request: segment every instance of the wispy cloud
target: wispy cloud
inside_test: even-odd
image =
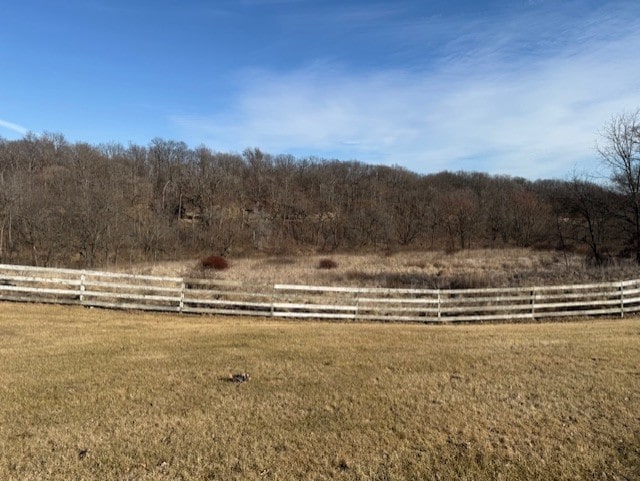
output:
[[[22,135],[24,135],[28,133],[28,129],[20,125],[4,120],[0,119],[0,127]]]
[[[563,176],[580,164],[597,164],[594,146],[597,131],[612,114],[640,106],[640,21],[631,16],[622,26],[618,18],[599,12],[568,25],[548,14],[510,20],[502,27],[495,21],[461,31],[461,36],[444,48],[439,60],[422,69],[386,69],[375,72],[354,72],[331,63],[317,62],[291,72],[245,71],[237,95],[225,111],[212,115],[178,116],[173,118],[187,137],[220,149],[240,150],[253,145],[274,153],[283,152],[404,165],[419,172],[466,169],[525,176],[531,178]],[[560,31],[565,36],[560,40],[553,40]]]

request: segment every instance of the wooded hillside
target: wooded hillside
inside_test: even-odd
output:
[[[68,143],[61,134],[47,134],[10,141],[0,139],[0,262],[55,266],[92,266],[200,256],[205,254],[240,255],[257,252],[282,253],[341,251],[392,251],[405,248],[454,250],[476,247],[528,246],[582,251],[598,264],[611,256],[626,255],[630,241],[624,218],[625,199],[615,191],[581,179],[532,181],[526,179],[466,172],[419,175],[399,167],[373,166],[361,163],[266,154],[257,149],[247,149],[241,154],[215,152],[205,147],[189,148],[185,143],[155,138],[146,146],[135,145]]]

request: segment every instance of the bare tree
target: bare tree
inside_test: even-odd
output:
[[[448,240],[448,250],[456,250],[456,242],[459,241],[461,249],[470,248],[474,236],[477,230],[479,212],[478,199],[474,191],[468,188],[463,189],[457,189],[443,192],[441,196],[441,208],[443,212],[443,224]]]
[[[640,109],[632,113],[625,113],[614,116],[600,134],[602,141],[598,146],[598,150],[605,164],[610,170],[610,177],[615,188],[626,197],[625,219],[628,223],[630,238],[634,248],[636,262],[640,264]]]
[[[510,224],[511,230],[511,236],[518,246],[525,247],[531,247],[548,236],[548,227],[551,223],[551,210],[549,205],[529,190],[520,189],[512,192],[509,200],[511,205],[510,210],[511,220]]]
[[[563,204],[566,210],[566,217],[565,227],[569,228],[568,235],[578,242],[588,247],[590,258],[595,265],[601,265],[605,262],[607,253],[613,237],[612,233],[615,217],[616,194],[609,190],[584,178],[574,175],[570,183],[566,184],[563,197]]]

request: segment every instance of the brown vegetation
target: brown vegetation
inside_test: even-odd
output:
[[[639,274],[638,267],[632,259],[617,260],[606,266],[597,266],[585,261],[584,255],[520,248],[505,249],[470,249],[453,252],[432,251],[399,252],[392,255],[382,256],[374,254],[335,254],[331,259],[338,265],[332,269],[318,269],[319,263],[327,257],[315,255],[277,257],[269,256],[255,256],[234,259],[233,270],[215,272],[216,279],[238,281],[248,284],[272,284],[276,283],[316,285],[384,287],[391,288],[469,288],[523,286],[588,283],[638,278]],[[202,270],[191,270],[191,262],[169,262],[137,265],[127,270],[132,273],[190,277],[203,275]]]
[[[336,261],[332,259],[328,258],[323,258],[319,260],[318,264],[318,268],[327,270],[328,269],[334,269],[338,267],[338,265]]]
[[[410,480],[420,479],[495,480],[639,479],[640,475],[640,397],[637,390],[640,360],[640,332],[637,319],[518,325],[444,326],[284,322],[190,317],[12,304],[0,305],[0,446],[0,478],[6,481],[88,479],[198,479],[261,480],[265,479]],[[249,382],[222,382],[231,373],[252,373]]]
[[[548,180],[532,182],[524,179],[465,172],[420,175],[395,167],[270,155],[251,148],[239,155],[214,152],[206,148],[190,149],[182,142],[155,139],[147,146],[70,144],[58,133],[11,141],[0,140],[0,262],[56,266],[118,267],[146,262],[196,258],[202,252],[214,252],[227,258],[259,254],[293,256],[300,254],[381,253],[433,250],[453,253],[466,249],[541,248],[589,256],[597,266],[635,253],[636,234],[634,193],[619,183],[615,189],[585,180],[562,181]]]
[[[211,269],[219,271],[220,270],[227,270],[230,266],[229,262],[222,256],[213,255],[205,258],[201,260],[200,264],[201,268],[207,270]]]

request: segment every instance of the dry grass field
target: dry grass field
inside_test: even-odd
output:
[[[198,260],[156,263],[145,265],[133,265],[124,270],[133,273],[172,276],[205,276],[226,280],[238,280],[250,284],[292,284],[375,287],[458,288],[524,286],[596,282],[636,278],[640,276],[637,265],[620,260],[605,267],[588,266],[583,255],[519,248],[505,249],[471,249],[450,253],[439,251],[400,252],[390,255],[362,254],[305,255],[289,256],[267,256],[231,259],[229,269],[203,272],[197,268]],[[320,269],[318,264],[327,259],[333,261],[337,267],[330,269]]]
[[[640,480],[640,319],[590,320],[568,323],[443,326],[290,322],[256,319],[189,317],[63,307],[3,303],[0,308],[0,477],[4,480],[341,480],[414,480],[418,479],[515,480]],[[227,380],[228,375],[247,371],[252,379],[239,385]]]

